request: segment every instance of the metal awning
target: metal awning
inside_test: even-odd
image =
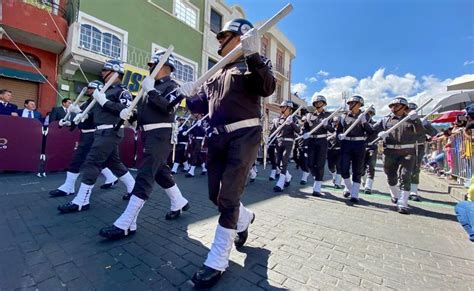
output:
[[[449,91],[460,90],[474,90],[474,74],[467,74],[453,80],[447,87],[448,92]]]
[[[0,76],[1,76],[23,80],[34,82],[44,83],[46,82],[42,76],[40,74],[19,70],[4,67],[0,67]]]

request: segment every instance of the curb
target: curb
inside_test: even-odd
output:
[[[452,181],[452,182],[447,180],[443,176],[443,178],[437,176],[433,174],[426,173],[423,169],[420,173],[423,177],[431,182],[437,188],[445,192],[455,199],[459,201],[464,201],[466,192],[467,194],[467,188]]]

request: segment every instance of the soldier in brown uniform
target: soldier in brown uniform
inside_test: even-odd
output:
[[[422,124],[415,110],[411,111],[407,114],[408,106],[407,100],[403,97],[398,97],[390,102],[389,106],[392,113],[381,120],[374,125],[373,129],[378,132],[378,136],[384,139],[384,171],[387,176],[393,203],[397,204],[398,212],[402,214],[408,214],[407,203],[410,190],[411,178],[412,173],[416,160],[416,142],[419,134],[425,131]],[[407,115],[410,116],[409,120],[400,125],[398,128],[389,133],[385,131],[396,124]],[[397,186],[399,173],[400,171],[400,186]]]
[[[221,32],[216,35],[220,45],[219,54],[224,57],[241,42],[244,56],[228,64],[206,82],[196,96],[193,91],[194,85],[189,83],[182,86],[184,95],[194,97],[187,99],[188,108],[194,112],[209,113],[210,135],[208,153],[208,172],[209,198],[218,207],[220,214],[219,220],[212,246],[205,262],[192,279],[196,287],[211,287],[218,281],[228,265],[233,242],[238,247],[242,246],[247,239],[249,226],[255,217],[254,213],[243,206],[240,201],[249,171],[256,158],[261,139],[262,129],[260,124],[261,106],[260,98],[269,96],[275,91],[275,79],[272,72],[270,63],[258,54],[259,50],[260,37],[250,22],[244,19],[235,19],[225,24]]]

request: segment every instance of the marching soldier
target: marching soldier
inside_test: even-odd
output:
[[[385,132],[396,124],[406,116],[407,116],[408,102],[404,97],[398,97],[390,102],[389,107],[392,113],[385,117],[374,125],[374,130],[378,132],[378,136],[384,140],[384,171],[387,177],[393,204],[397,204],[398,212],[402,214],[408,214],[407,203],[410,190],[411,176],[416,160],[416,144],[419,134],[424,132],[423,126],[415,110],[408,112],[409,119],[390,133]],[[400,183],[401,193],[397,185],[399,170],[400,172]]]
[[[306,139],[298,139],[300,140],[296,141],[295,147],[297,150],[297,163],[299,164],[302,171],[302,176],[300,181],[300,185],[306,185],[310,172],[310,170],[308,166],[308,140]],[[306,120],[306,117],[307,113],[301,118],[300,123],[299,122],[300,127],[304,129],[304,125]]]
[[[378,148],[376,143],[371,145],[368,145],[377,138],[377,132],[373,132],[368,135],[366,142],[367,142],[364,165],[364,175],[366,176],[364,188],[364,194],[372,194],[372,191],[375,174],[375,169],[377,160]],[[372,107],[368,109],[367,115],[368,114],[369,122],[372,126],[376,123],[372,118],[376,113],[375,109]]]
[[[289,186],[292,177],[288,170],[288,164],[296,135],[300,133],[300,129],[296,122],[297,122],[295,117],[288,119],[294,109],[294,103],[289,100],[281,102],[280,106],[281,116],[272,122],[272,126],[277,127],[284,125],[276,135],[277,146],[276,147],[276,162],[280,167],[281,173],[277,182],[273,189],[276,192],[282,192],[284,187]],[[274,131],[273,127],[270,131]]]
[[[219,221],[212,246],[204,264],[191,279],[197,288],[211,287],[218,281],[228,265],[233,239],[237,248],[243,246],[248,236],[248,228],[255,218],[254,213],[243,206],[240,201],[249,171],[256,158],[261,139],[262,129],[260,122],[260,97],[269,97],[274,91],[276,86],[270,63],[258,54],[259,50],[260,37],[257,30],[248,31],[254,27],[250,22],[244,19],[235,19],[225,24],[221,32],[216,35],[220,45],[219,54],[224,57],[241,42],[244,55],[233,62],[228,64],[204,84],[200,93],[187,101],[191,111],[204,113],[209,112],[212,134],[209,139],[208,158],[208,179],[210,200],[219,207],[220,214]],[[193,84],[188,85],[189,90],[183,95],[192,96]]]
[[[137,174],[135,186],[129,198],[129,202],[125,210],[112,226],[101,229],[100,235],[111,240],[118,239],[136,233],[138,214],[153,190],[155,181],[163,188],[171,201],[171,209],[164,217],[169,220],[178,218],[183,211],[189,210],[189,203],[183,196],[172,177],[170,169],[167,163],[167,158],[171,150],[172,127],[174,122],[175,108],[169,104],[177,98],[177,83],[169,77],[175,68],[175,59],[171,54],[154,79],[148,75],[141,84],[144,91],[144,98],[139,101],[138,108],[138,125],[143,132],[142,139],[144,147],[143,164]],[[156,51],[148,64],[151,72],[159,62],[161,57],[166,53],[163,51]],[[127,108],[121,111],[120,115],[122,119],[128,119],[133,113]]]
[[[277,170],[279,173],[279,165],[277,165],[276,152],[276,139],[274,139],[271,143],[272,144],[268,144],[267,152],[269,161],[270,161],[271,166],[271,170],[269,178],[270,181],[274,181],[276,179],[277,175]],[[277,119],[275,119],[270,123],[269,128],[269,136],[271,136],[274,132],[277,129],[278,125],[274,126],[274,122],[277,122]],[[270,140],[266,141],[270,142]]]
[[[341,141],[337,138],[337,134],[333,134],[328,137],[328,149],[327,158],[328,168],[332,176],[332,181],[335,189],[341,189],[342,187],[341,182],[342,184],[341,167]],[[339,117],[334,117],[332,121],[330,121],[331,126],[337,130],[337,127],[339,123]]]
[[[359,192],[364,163],[365,154],[366,136],[372,132],[372,128],[368,122],[368,115],[359,109],[364,105],[364,100],[361,96],[355,95],[348,99],[347,104],[349,107],[349,112],[343,115],[339,121],[338,130],[338,137],[341,141],[341,173],[345,183],[344,197],[351,197],[350,201],[354,203],[359,203]],[[358,120],[359,120],[357,125],[346,136],[343,132],[351,126],[351,125]],[[352,167],[352,182],[350,178],[350,170]]]
[[[327,155],[328,145],[327,136],[328,138],[328,132],[335,132],[334,128],[329,123],[328,117],[331,114],[323,109],[327,104],[326,98],[321,95],[315,95],[312,99],[312,104],[315,109],[314,113],[309,113],[304,124],[305,130],[308,132],[303,135],[304,139],[308,140],[308,145],[309,167],[314,178],[313,191],[313,196],[321,196],[321,188],[324,175],[324,172]],[[321,123],[321,127],[310,135],[309,132]]]
[[[172,174],[176,174],[178,170],[179,165],[183,164],[184,170],[188,164],[187,162],[186,151],[188,144],[188,137],[183,134],[184,132],[188,130],[188,126],[185,123],[185,118],[183,117],[178,117],[178,130],[177,142],[176,146],[175,159],[172,170],[171,171]]]
[[[429,136],[433,137],[438,133],[436,129],[431,125],[431,123],[424,119],[423,123],[424,131],[421,133],[419,133],[416,143],[417,144],[416,149],[416,161],[413,170],[411,179],[411,183],[409,199],[415,201],[420,201],[420,198],[417,193],[418,189],[420,170],[423,158],[425,151],[425,147],[426,137]],[[416,110],[418,108],[417,104],[413,103],[408,103],[408,112]]]
[[[50,197],[57,197],[71,195],[75,193],[75,183],[79,175],[81,165],[82,165],[92,145],[94,138],[95,126],[94,121],[92,116],[91,116],[83,122],[79,124],[80,136],[78,145],[75,151],[68,169],[65,182],[55,190],[49,192]],[[92,95],[95,89],[101,90],[103,86],[102,82],[96,80],[90,82],[87,87],[86,96],[91,97],[81,105],[70,106],[69,109],[72,113],[79,113],[87,107],[89,103],[93,100]],[[118,180],[108,168],[104,168],[101,172],[106,178],[105,184],[101,186],[102,189],[106,189],[117,183]],[[71,126],[71,121],[67,120],[65,121],[61,119],[58,124],[61,126]]]
[[[198,114],[194,114],[195,119],[191,126],[198,124],[189,132],[191,143],[191,150],[189,162],[190,164],[190,168],[188,172],[184,175],[189,178],[195,176],[195,169],[197,166],[202,164],[201,155],[202,144],[206,134],[206,131],[202,124],[201,118],[205,115],[197,113]]]
[[[63,205],[58,206],[58,210],[62,213],[69,213],[90,209],[89,200],[96,180],[102,168],[106,165],[125,185],[129,194],[133,188],[135,181],[125,165],[121,161],[119,155],[119,146],[124,136],[124,131],[122,128],[117,131],[114,130],[115,125],[119,122],[121,109],[127,108],[132,99],[131,95],[121,83],[121,79],[124,74],[124,70],[123,63],[118,60],[110,60],[105,62],[101,74],[102,78],[106,82],[111,78],[114,73],[118,73],[119,77],[115,81],[113,85],[109,87],[105,93],[101,93],[96,88],[91,96],[98,102],[91,110],[96,129],[94,133],[94,140],[90,150],[81,169],[81,173],[83,174],[80,188],[77,194],[73,200]],[[85,117],[80,113],[75,117],[75,121],[80,120]]]

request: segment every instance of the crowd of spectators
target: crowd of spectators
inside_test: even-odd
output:
[[[24,104],[22,109],[18,109],[18,106],[11,102],[13,95],[13,91],[6,89],[0,89],[0,115],[9,115],[24,118],[28,118],[35,119],[42,123],[45,126],[54,121],[58,121],[64,117],[67,113],[68,109],[72,102],[69,98],[63,98],[61,106],[55,107],[43,117],[40,112],[37,111],[36,103],[33,99],[28,99],[24,100]]]

